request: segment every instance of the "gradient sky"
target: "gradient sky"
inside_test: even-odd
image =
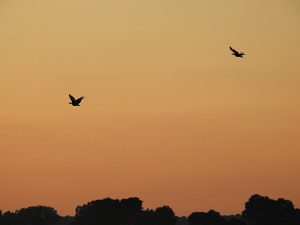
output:
[[[275,198],[283,197],[291,200],[300,208],[300,5],[299,0],[103,0],[0,0],[0,92],[1,96],[0,123],[0,168],[1,174],[0,197],[0,209],[7,211],[39,204],[52,206],[62,214],[74,214],[75,207],[88,201],[107,197],[122,198],[137,196],[143,200],[145,208],[153,208],[166,204],[171,206],[177,215],[188,215],[193,211],[205,211],[212,208],[223,213],[236,213],[241,211],[250,195],[257,193]],[[80,108],[67,105],[69,92],[77,97],[86,96]],[[229,50],[229,45],[246,53],[245,59],[233,58]]]

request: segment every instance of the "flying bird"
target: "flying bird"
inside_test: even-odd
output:
[[[236,56],[234,57],[239,57],[243,58],[243,55],[246,55],[242,52],[238,52],[238,51],[234,49],[230,46],[230,50],[232,51],[232,55]]]
[[[79,105],[82,100],[84,97],[83,96],[77,99],[76,99],[70,94],[69,93],[69,97],[71,101],[71,102],[68,103],[71,104],[74,106],[81,106]]]

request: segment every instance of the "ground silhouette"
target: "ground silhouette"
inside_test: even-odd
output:
[[[56,209],[46,206],[35,206],[21,209],[14,212],[9,211],[5,212],[0,211],[0,225],[300,225],[300,210],[294,207],[291,201],[281,198],[275,200],[268,197],[255,194],[245,203],[245,208],[241,214],[233,215],[222,215],[218,212],[211,210],[207,212],[193,212],[187,217],[180,217],[176,216],[173,210],[168,206],[162,206],[155,209],[143,209],[142,202],[139,198],[135,197],[120,200],[108,198],[92,201],[76,207],[75,217],[68,216],[64,217],[57,214]]]

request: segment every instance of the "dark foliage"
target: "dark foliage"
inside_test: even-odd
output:
[[[300,210],[295,208],[292,202],[281,198],[276,200],[266,197],[258,195],[252,195],[246,204],[242,215],[236,215],[224,216],[213,210],[206,212],[194,212],[188,218],[184,217],[176,217],[172,209],[168,206],[159,207],[154,210],[150,209],[143,210],[142,202],[138,197],[119,200],[109,198],[92,201],[76,208],[76,213],[74,217],[61,217],[57,214],[56,210],[50,207],[42,206],[23,208],[14,212],[9,211],[5,212],[0,211],[0,225],[189,225],[279,225],[300,225]]]
[[[154,211],[152,210],[146,209],[148,210],[145,210],[141,211],[141,212],[137,219],[136,224],[147,225],[155,225],[156,223],[154,215]]]
[[[239,218],[233,217],[235,218],[231,218],[227,220],[227,224],[230,225],[247,225],[247,223],[243,218]]]
[[[107,199],[92,201],[85,205],[77,207],[75,216],[76,224],[81,225],[94,225],[98,224],[113,225],[127,225],[134,224],[138,217],[141,213],[142,209],[142,201],[137,198],[122,199],[121,201],[108,198]]]
[[[13,213],[14,212],[7,212],[2,215],[1,224],[6,225],[51,225],[56,223],[60,218],[61,217],[57,214],[56,210],[50,207],[42,206],[35,206],[33,207],[23,208]]]
[[[204,212],[195,212],[191,214],[188,218],[190,225],[228,225],[225,223],[227,223],[226,219],[222,217],[219,213],[213,210],[211,210],[206,213]]]
[[[280,198],[278,200],[274,200],[267,197],[261,196],[256,194],[250,197],[248,201],[245,205],[245,209],[243,212],[243,217],[252,225],[300,225],[299,210],[295,209],[293,204],[291,201]]]
[[[18,224],[17,222],[17,218],[15,213],[8,211],[6,212],[2,215],[2,219],[3,225],[13,225]]]
[[[155,224],[158,225],[175,225],[176,221],[176,219],[175,214],[171,208],[167,206],[162,206],[164,207],[160,207],[155,210],[153,216],[154,216]]]

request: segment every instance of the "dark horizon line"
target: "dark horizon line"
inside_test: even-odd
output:
[[[133,197],[121,198],[121,199],[109,197],[105,197],[100,199],[91,200],[86,203],[83,203],[83,205],[87,205],[87,204],[99,201],[110,200],[115,201],[119,201],[119,202],[130,199],[138,199],[143,203],[145,201],[140,200],[140,198],[138,197]],[[36,207],[46,207],[53,208],[56,212],[60,212],[57,210],[52,206],[41,204],[37,204],[31,206],[23,207],[19,209],[12,210],[8,210],[4,211],[0,208],[0,213],[3,213],[1,214],[8,212],[15,213],[23,209],[31,208]],[[293,206],[294,206],[293,202],[291,200],[282,198],[281,197],[276,200],[274,200],[268,197],[269,196],[265,196],[258,194],[253,194],[249,199],[249,200],[254,197],[260,197],[268,199],[273,201],[284,200],[291,202]],[[81,206],[79,205],[75,207],[74,214],[72,215],[68,214],[62,215],[59,216],[64,217],[74,217],[76,214],[76,209]],[[242,212],[238,213],[223,213],[219,215],[221,215],[225,216],[236,215],[240,215]],[[181,215],[176,217],[187,217],[190,215],[195,212],[201,212],[199,211],[194,211],[187,215]],[[143,210],[154,210],[156,209],[144,208],[142,207]],[[158,206],[157,208],[166,206],[169,207],[171,206],[164,204],[162,206]],[[210,211],[214,211],[216,210],[212,209],[208,209],[207,213],[208,212]],[[300,209],[296,208],[294,209],[300,210]],[[247,203],[248,202],[244,203],[246,205]],[[217,212],[219,212],[220,211],[216,211]]]

